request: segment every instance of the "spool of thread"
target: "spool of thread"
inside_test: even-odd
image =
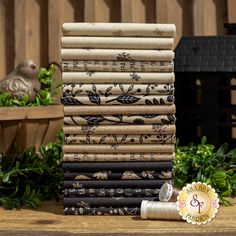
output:
[[[177,209],[177,204],[174,202],[165,202],[151,201],[143,200],[141,204],[141,219],[151,219],[170,220],[182,220],[182,219]]]
[[[177,200],[177,196],[179,195],[180,189],[177,188],[172,186],[172,185],[168,183],[164,183],[166,184],[163,184],[159,192],[159,200],[162,202],[176,202]]]

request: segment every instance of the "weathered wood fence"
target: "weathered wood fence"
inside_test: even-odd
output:
[[[0,79],[12,70],[17,63],[23,59],[28,58],[32,59],[39,65],[46,66],[50,60],[60,62],[59,54],[61,26],[63,22],[146,22],[175,23],[177,27],[176,44],[182,35],[212,35],[225,34],[226,32],[222,24],[228,22],[232,23],[236,21],[236,0],[0,0]]]

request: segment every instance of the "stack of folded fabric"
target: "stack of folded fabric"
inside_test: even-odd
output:
[[[171,24],[100,23],[64,23],[63,28],[62,46],[63,94],[61,100],[64,105],[64,123],[65,143],[63,149],[64,191],[65,195],[64,200],[65,214],[139,214],[142,200],[158,200],[158,192],[163,183],[173,181],[173,168],[175,133],[174,78],[173,67],[173,38],[175,31],[175,26]]]

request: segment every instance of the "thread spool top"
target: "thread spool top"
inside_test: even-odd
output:
[[[165,202],[171,201],[169,200],[171,199],[173,192],[173,186],[171,184],[167,183],[166,183],[164,184],[163,184],[160,190],[159,195],[159,200]]]

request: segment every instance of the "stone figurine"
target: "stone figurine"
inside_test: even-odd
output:
[[[21,100],[24,95],[28,95],[29,99],[30,102],[34,101],[36,94],[36,92],[40,90],[40,83],[38,79],[38,77],[39,71],[35,63],[31,60],[24,60],[8,75],[4,78],[5,79],[0,80],[0,93],[5,92],[12,94],[12,96],[16,99]]]

